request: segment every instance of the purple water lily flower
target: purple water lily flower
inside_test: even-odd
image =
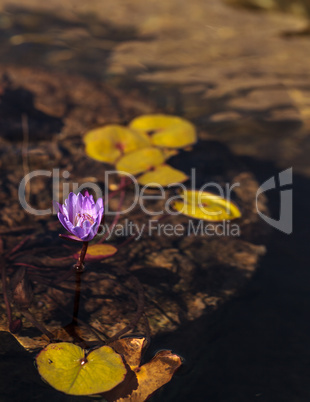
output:
[[[54,202],[55,209],[58,210],[58,217],[61,223],[67,231],[68,231],[74,236],[66,236],[69,238],[80,241],[87,242],[93,239],[97,233],[101,222],[104,210],[103,201],[100,197],[95,204],[92,194],[90,196],[87,190],[83,196],[80,192],[78,195],[71,192],[63,205],[59,204],[58,202]]]

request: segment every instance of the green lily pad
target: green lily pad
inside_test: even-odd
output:
[[[76,395],[89,395],[96,394],[108,391],[112,389],[123,381],[126,375],[127,371],[120,355],[114,351],[111,347],[103,346],[88,353],[78,346],[67,342],[50,344],[41,351],[36,358],[38,370],[43,379],[49,383],[54,388],[67,394]]]

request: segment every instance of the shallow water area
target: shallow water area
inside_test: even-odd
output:
[[[1,1],[0,30],[0,106],[1,204],[0,231],[8,278],[25,268],[34,290],[33,302],[29,309],[35,318],[61,339],[72,341],[78,334],[90,347],[98,342],[96,330],[111,337],[135,317],[139,290],[128,278],[128,272],[137,278],[144,288],[146,313],[150,323],[152,341],[146,355],[146,361],[159,349],[169,349],[181,355],[185,362],[172,381],[153,397],[153,401],[253,401],[305,401],[309,399],[308,369],[310,332],[307,316],[310,308],[306,216],[309,174],[309,73],[306,65],[310,37],[283,37],[284,30],[298,31],[303,22],[290,15],[253,13],[233,9],[217,0],[178,6],[174,19],[169,17],[175,3],[131,6],[124,0],[116,7],[111,4],[110,18],[105,12],[108,5],[73,6],[69,1],[55,12],[46,6],[42,8],[33,0],[24,9]],[[185,225],[185,236],[164,236],[156,230],[146,230],[139,239],[120,248],[118,253],[102,262],[88,262],[83,276],[77,329],[73,334],[71,326],[75,287],[74,275],[68,275],[75,260],[69,256],[79,252],[80,246],[57,237],[64,231],[55,215],[33,216],[21,207],[18,197],[18,184],[27,173],[40,169],[51,174],[33,179],[26,195],[29,205],[42,210],[50,208],[54,196],[52,182],[58,176],[60,199],[70,183],[95,183],[104,189],[107,166],[86,156],[82,139],[85,131],[109,123],[128,124],[135,116],[159,112],[187,117],[197,126],[199,143],[171,159],[172,165],[190,175],[191,169],[196,168],[198,187],[207,182],[240,183],[233,200],[241,207],[242,217],[238,223],[241,233],[238,237],[188,232],[189,219],[185,217],[169,217],[169,223]],[[58,393],[42,382],[33,364],[33,356],[49,341],[14,305],[13,318],[22,319],[24,325],[16,337],[31,353],[26,352],[8,332],[1,332],[3,361],[0,365],[1,376],[7,380],[0,401],[39,400],[92,400],[88,397],[73,397]],[[294,216],[293,234],[287,235],[270,227],[258,216],[255,201],[259,185],[269,178],[293,166]],[[260,198],[260,211],[278,219],[280,193],[273,189]],[[119,222],[143,225],[146,216],[136,207],[130,215],[122,217]],[[128,237],[130,232],[109,238],[109,243],[119,247]],[[1,300],[1,331],[7,331],[7,316]],[[124,206],[131,204],[133,193],[131,188],[126,194]],[[135,329],[137,335],[146,333],[142,320]],[[156,201],[150,208],[159,209],[162,201]],[[113,210],[118,208],[117,199],[110,203]]]

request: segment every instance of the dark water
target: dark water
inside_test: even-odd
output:
[[[264,242],[268,252],[261,261],[256,273],[239,295],[228,302],[215,312],[207,315],[181,328],[175,333],[153,339],[147,358],[164,345],[184,357],[185,362],[172,381],[153,397],[152,401],[176,401],[245,402],[257,401],[276,402],[305,402],[310,400],[310,306],[309,233],[308,224],[310,188],[308,177],[295,173],[293,179],[294,201],[294,226],[292,235],[287,235],[275,230]],[[206,126],[206,117],[215,106],[207,101],[201,101],[199,94],[187,96],[181,93],[177,87],[157,84],[137,84],[132,77],[107,77],[103,66],[115,44],[130,37],[134,41],[138,35],[132,27],[121,31],[110,25],[100,25],[85,43],[75,38],[56,44],[53,35],[34,45],[26,43],[14,48],[7,38],[24,32],[22,16],[25,12],[13,12],[1,17],[6,21],[6,29],[0,29],[0,58],[8,63],[31,65],[34,59],[37,64],[56,70],[78,73],[94,79],[100,79],[130,92],[134,89],[143,95],[152,98],[162,110],[172,113],[189,116],[199,125],[212,131],[212,125]],[[3,385],[0,401],[56,400],[63,401],[73,401],[94,400],[89,398],[78,398],[62,395],[43,384],[38,376],[31,357],[22,350],[6,333],[2,337],[6,352],[0,364],[0,374]],[[259,183],[278,173],[281,164],[276,151],[274,160],[256,159],[248,156],[240,157],[240,162],[252,171]],[[38,13],[32,29],[39,33],[46,24],[63,29],[67,28],[67,21]],[[51,51],[74,49],[74,56],[66,60],[49,63]],[[272,216],[277,217],[279,213],[279,199],[277,191],[271,191],[267,194]],[[105,50],[96,51],[95,38],[110,39]],[[86,21],[78,26],[89,32],[90,24]],[[275,145],[272,137],[269,144]],[[219,102],[215,108],[222,108]],[[239,127],[235,127],[237,137]],[[284,121],[283,128],[288,129]]]
[[[196,401],[308,401],[310,397],[309,372],[310,346],[310,327],[309,318],[310,299],[309,295],[310,283],[308,237],[307,221],[303,218],[308,208],[307,197],[309,186],[308,180],[296,174],[294,178],[294,233],[289,236],[275,231],[267,243],[268,253],[261,261],[257,272],[239,296],[226,304],[212,315],[201,319],[196,323],[197,337],[193,345],[189,345],[186,353],[187,363],[176,378],[154,400],[175,400],[186,401],[192,397]],[[248,166],[252,168],[259,178],[263,179],[276,170],[274,166],[247,159]],[[175,349],[178,342],[186,333],[186,328],[179,332],[175,339],[170,339],[170,347]],[[273,198],[270,193],[270,204],[276,212],[277,205],[273,203]],[[167,343],[167,339],[160,340]]]

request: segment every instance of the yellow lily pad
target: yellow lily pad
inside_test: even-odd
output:
[[[111,390],[123,381],[127,372],[121,356],[108,346],[103,346],[90,352],[89,354],[78,346],[67,342],[50,344],[41,351],[36,358],[38,370],[43,379],[56,389],[70,395],[90,395],[105,392]]]
[[[128,154],[123,156],[116,164],[116,169],[120,172],[124,171],[133,175],[141,173],[151,169],[163,163],[165,159],[163,154],[160,149],[153,147],[146,148],[140,149]]]
[[[193,144],[197,141],[197,137],[195,127],[194,125],[185,119],[176,116],[172,116],[161,114],[156,114],[152,115],[145,115],[138,117],[131,121],[129,127],[141,133],[152,133],[151,140],[154,146],[173,148],[183,148]]]
[[[173,208],[183,214],[193,218],[216,222],[217,221],[232,220],[241,217],[241,213],[238,207],[230,201],[220,196],[207,192],[186,190],[181,196],[183,200],[177,200],[173,202]]]
[[[89,131],[84,137],[84,142],[86,146],[86,151],[87,155],[96,160],[112,164],[124,154],[131,152],[138,149],[150,146],[150,140],[147,134],[141,132],[137,132],[125,127],[118,125],[109,125]]]
[[[138,178],[139,184],[143,185],[147,185],[151,187],[165,186],[176,183],[181,183],[187,180],[188,176],[183,172],[172,167],[168,165],[159,165],[154,170],[145,173]]]

